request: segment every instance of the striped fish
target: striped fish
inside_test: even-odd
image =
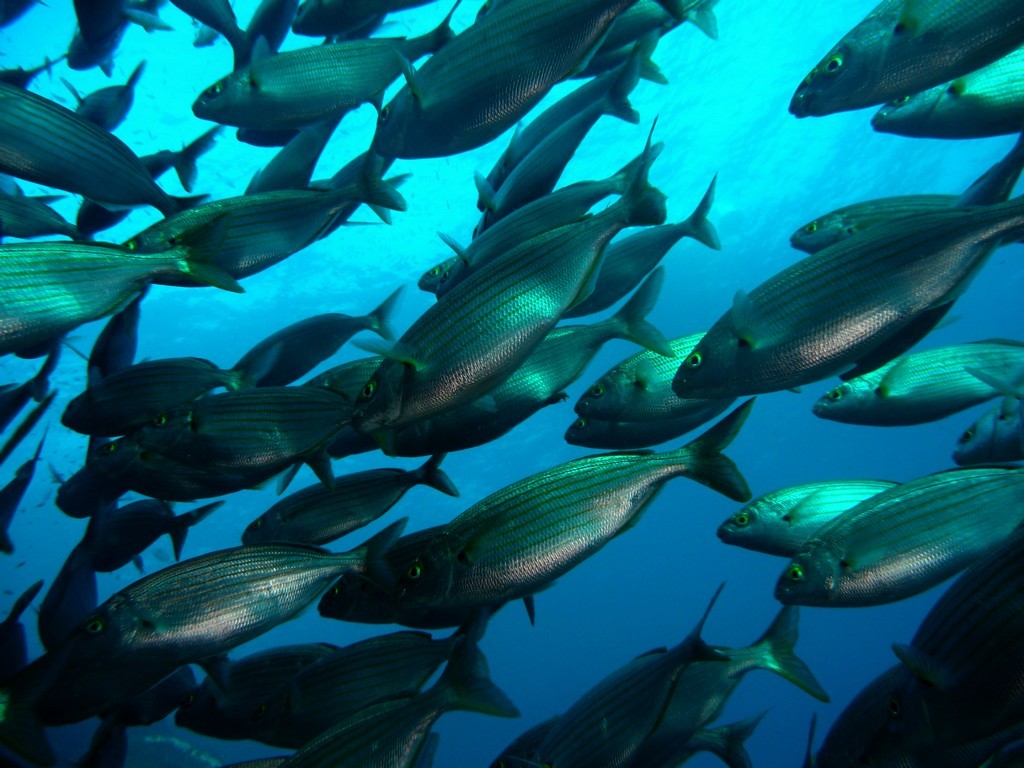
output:
[[[582,67],[605,35],[615,17],[634,4],[635,0],[519,0],[497,7],[451,41],[414,73],[409,67],[406,86],[381,110],[374,146],[379,155],[408,158],[446,156],[484,145],[511,127],[544,97],[553,86]],[[678,0],[658,0],[675,18],[682,18],[682,9]]]
[[[580,416],[566,430],[564,437],[567,443],[583,447],[613,450],[630,450],[655,446],[678,438],[719,415],[730,406],[732,400],[708,400],[704,406],[683,416],[656,420],[630,421],[607,421]]]
[[[43,203],[31,197],[0,193],[0,242],[4,237],[31,238],[54,234],[66,236],[73,239],[80,239],[81,235],[76,227],[68,222],[55,211]]]
[[[152,205],[167,216],[195,203],[195,199],[174,199],[158,187],[137,156],[119,139],[68,109],[33,93],[0,83],[0,171],[34,182],[79,194],[102,203],[125,205]]]
[[[898,485],[892,482],[873,480],[835,480],[808,483],[781,488],[755,499],[725,521],[718,529],[718,537],[725,543],[769,554],[792,557],[799,551],[800,547],[824,525],[861,502]]]
[[[953,456],[954,461],[959,465],[967,465],[991,463],[1014,462],[1024,459],[1024,388],[987,372],[970,368],[968,372],[986,384],[998,389],[1003,398],[1000,403],[986,412],[959,437]],[[1017,370],[1016,378],[1020,379],[1021,369]]]
[[[800,548],[777,581],[775,595],[782,603],[831,607],[851,607],[883,604],[915,595],[952,576],[997,546],[1024,518],[1024,469],[981,468],[947,471],[912,480],[868,498],[819,528]]]

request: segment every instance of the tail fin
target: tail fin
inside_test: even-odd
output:
[[[126,82],[124,87],[125,87],[133,91],[145,68],[146,61],[142,59],[136,67]]]
[[[507,696],[490,680],[488,666],[485,658],[472,637],[467,636],[465,640],[455,651],[444,672],[433,690],[442,696],[443,706],[446,710],[456,710],[473,711],[501,717],[518,717],[520,712]]]
[[[448,14],[438,26],[427,35],[433,52],[437,51],[456,36],[450,25],[453,16],[460,4],[462,0],[456,0]]]
[[[757,664],[763,668],[777,673],[820,701],[828,703],[830,698],[804,662],[796,656],[794,650],[798,637],[798,625],[799,617],[798,606],[788,605],[781,610],[765,632],[751,648],[757,652]]]
[[[663,224],[667,215],[665,203],[666,195],[648,183],[648,173],[657,155],[651,143],[654,128],[653,124],[643,152],[634,168],[635,172],[623,197],[615,204],[627,206],[627,224],[631,226],[657,224]]]
[[[414,472],[416,483],[426,485],[450,496],[456,497],[460,495],[458,490],[447,474],[439,466],[447,454],[440,453],[434,455],[425,463]]]
[[[717,756],[730,768],[752,768],[751,760],[745,748],[745,743],[768,712],[764,712],[759,715],[731,724],[712,729],[697,731],[686,744],[695,751],[707,751]]]
[[[403,288],[399,287],[376,308],[367,315],[369,321],[368,328],[376,333],[386,340],[390,341],[396,338],[394,330],[391,324],[391,318],[398,298]]]
[[[680,226],[685,228],[687,235],[714,250],[721,250],[721,243],[716,229],[711,221],[707,218],[714,201],[717,178],[717,173],[712,180],[704,196],[694,211],[685,221],[681,222]]]
[[[639,124],[640,116],[629,101],[629,97],[639,81],[642,61],[649,58],[657,45],[659,38],[658,33],[649,33],[636,42],[627,60],[621,65],[618,76],[607,94],[605,99],[606,103],[605,112],[633,124]]]
[[[751,398],[735,409],[728,415],[700,436],[676,451],[691,461],[686,475],[736,501],[746,501],[752,498],[747,483],[737,467],[728,457],[721,453],[735,438],[750,412],[755,398]]]
[[[695,26],[709,38],[713,40],[718,40],[719,34],[717,20],[712,9],[717,5],[718,0],[702,0],[699,3],[685,12],[685,20],[691,23]]]
[[[379,209],[387,210],[406,211],[407,205],[405,200],[395,187],[404,180],[404,176],[386,181],[381,176],[386,166],[382,164],[381,159],[369,152],[355,183],[358,197],[386,223],[390,223],[390,218]],[[329,226],[327,231],[331,231]]]
[[[666,357],[673,357],[673,352],[669,343],[662,333],[645,319],[656,303],[664,280],[664,269],[659,267],[648,276],[623,307],[610,319],[620,330],[621,337]]]
[[[191,143],[175,154],[173,165],[183,188],[188,192],[192,192],[197,172],[197,159],[211,148],[217,135],[223,127],[218,125],[203,134]]]
[[[199,507],[175,517],[169,534],[172,540],[175,557],[175,561],[180,560],[182,551],[189,529],[204,519],[226,502],[222,500]]]

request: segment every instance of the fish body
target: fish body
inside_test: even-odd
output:
[[[820,528],[795,554],[776,584],[776,597],[784,603],[834,607],[876,605],[902,599],[921,592],[959,572],[999,544],[1024,518],[1024,474],[1019,470],[986,468],[947,471],[910,481],[866,499]]]
[[[383,156],[408,158],[446,156],[478,147],[499,136],[537,104],[551,88],[583,65],[607,32],[613,20],[636,0],[589,0],[569,2],[545,0],[524,0],[498,7],[458,35],[410,77],[409,83],[382,109],[373,146]]]
[[[953,456],[954,461],[959,465],[967,465],[991,463],[1014,462],[1024,459],[1024,394],[1020,388],[994,377],[986,380],[991,383],[1002,382],[1001,393],[1005,395],[1002,401],[984,414],[959,437]]]
[[[134,101],[134,92],[145,65],[144,61],[138,64],[124,85],[106,87],[93,92],[80,99],[75,113],[107,131],[112,131],[124,121]],[[72,95],[78,95],[72,88]]]
[[[402,60],[413,61],[442,47],[453,35],[446,22],[435,31],[419,38],[356,40],[298,49],[277,54],[239,69],[205,90],[192,107],[197,117],[229,125],[267,130],[298,128],[339,115],[364,103],[378,99],[385,88],[402,73]]]
[[[883,0],[874,10],[840,40],[807,76],[797,90],[790,104],[790,111],[798,117],[818,116],[876,105],[937,86],[985,66],[1009,54],[1024,43],[1024,8],[1012,0],[995,0],[967,5],[957,0],[936,0],[908,3],[903,0]]]
[[[994,339],[949,346],[907,354],[875,370],[842,383],[821,397],[814,405],[814,415],[833,421],[879,426],[898,426],[924,423],[937,420],[997,397],[1000,391],[967,372],[966,368],[977,369],[1010,381],[1024,376],[1024,345],[1017,341]]]
[[[31,181],[76,193],[100,202],[123,205],[152,205],[168,216],[180,209],[183,203],[171,197],[156,185],[138,157],[125,144],[108,132],[54,102],[19,88],[0,84],[0,171]]]
[[[976,138],[1019,133],[1024,120],[1024,47],[1015,51],[987,66],[946,83],[912,95],[905,95],[882,107],[871,119],[875,131],[918,137],[955,139]]]
[[[808,257],[772,277],[747,294],[739,291],[732,307],[713,326],[679,368],[672,389],[681,397],[718,397],[793,388],[848,369],[860,360],[863,370],[873,370],[909,348],[941,318],[998,244],[1024,234],[1024,203],[1019,199],[991,206],[945,209],[880,224]]]
[[[48,206],[37,200],[24,196],[0,194],[0,240],[5,237],[34,238],[53,234],[66,236],[73,239],[80,239],[80,234],[76,228]]]
[[[835,480],[808,483],[782,488],[759,497],[726,520],[718,529],[718,536],[723,542],[770,554],[791,557],[824,525],[861,502],[898,485],[892,482],[873,480]]]
[[[733,401],[728,399],[706,401],[703,405],[682,416],[657,420],[631,421],[607,421],[580,416],[566,430],[564,438],[571,445],[609,450],[634,450],[658,445],[677,438],[693,430],[724,412]]]
[[[223,387],[232,390],[240,389],[244,382],[239,372],[221,370],[209,361],[201,358],[168,358],[137,363],[91,383],[84,392],[70,401],[62,417],[63,425],[83,434],[99,436],[113,436],[124,435],[149,424],[162,414],[175,407],[192,401],[211,390]]]
[[[34,476],[35,466],[39,459],[43,445],[42,439],[33,458],[21,465],[16,471],[13,479],[0,489],[0,553],[11,554],[14,550],[14,546],[9,536],[9,527],[18,508]]]
[[[25,590],[15,601],[7,615],[0,624],[0,680],[6,680],[28,663],[26,639],[24,627],[21,622],[21,616],[38,594],[43,585],[43,581],[38,581]]]

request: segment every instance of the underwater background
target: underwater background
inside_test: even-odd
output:
[[[655,139],[666,145],[650,177],[668,197],[670,223],[688,216],[717,172],[718,185],[711,217],[722,239],[720,253],[685,239],[665,257],[666,281],[649,320],[670,338],[708,328],[731,304],[735,291],[756,285],[803,256],[787,242],[792,232],[815,217],[849,203],[888,195],[961,192],[1010,149],[1016,137],[955,141],[910,139],[872,131],[871,109],[797,121],[786,109],[800,79],[875,3],[758,3],[724,0],[715,8],[720,36],[713,41],[689,24],[664,37],[654,57],[669,85],[641,82],[630,99],[642,118],[639,126],[604,118],[588,135],[560,183],[607,177],[639,152],[655,118]],[[723,545],[714,531],[739,505],[687,479],[670,482],[637,526],[538,595],[536,627],[517,602],[493,616],[482,644],[493,678],[523,712],[516,721],[455,712],[440,719],[436,767],[485,766],[521,731],[563,710],[600,679],[643,651],[678,642],[696,622],[719,583],[727,582],[703,634],[714,645],[743,646],[759,637],[779,608],[772,591],[785,560]],[[384,226],[363,208],[351,225],[244,282],[245,294],[153,286],[143,306],[137,359],[195,355],[229,368],[249,347],[276,329],[318,312],[364,314],[403,284],[394,326],[401,332],[435,300],[415,287],[417,277],[448,254],[437,231],[468,242],[478,217],[473,171],[486,173],[508,143],[506,136],[482,148],[439,160],[398,160],[390,172],[411,174],[400,190],[409,207]],[[793,391],[761,395],[739,437],[728,450],[755,494],[814,479],[873,478],[904,481],[950,467],[955,440],[990,404],[927,425],[896,428],[862,427],[819,420],[810,410],[815,400],[834,384],[828,380]],[[799,653],[833,700],[825,706],[778,677],[759,671],[743,680],[718,723],[769,712],[746,746],[758,768],[796,765],[802,762],[810,716],[817,712],[819,738],[853,695],[895,660],[889,645],[908,641],[945,584],[907,601],[863,609],[801,609]],[[174,31],[149,33],[129,24],[109,80],[97,69],[71,73],[62,62],[35,80],[31,90],[73,107],[63,76],[83,94],[125,79],[139,61],[147,60],[132,110],[115,133],[139,155],[182,146],[211,126],[190,112],[196,95],[231,69],[231,50],[223,40],[209,48],[193,48],[193,21],[169,4],[160,11]],[[605,370],[637,350],[622,340],[604,348],[568,395],[490,445],[449,455],[443,467],[462,493],[459,499],[416,487],[383,520],[328,548],[341,552],[404,514],[411,518],[406,532],[445,522],[488,494],[520,478],[590,452],[563,441],[576,398]],[[43,462],[10,529],[16,552],[0,559],[0,615],[33,581],[52,579],[87,523],[66,517],[53,505],[56,485],[45,465],[66,478],[83,464],[86,438],[59,426],[59,413],[84,386],[84,363],[67,350],[50,382],[59,393],[50,414]],[[1024,244],[998,249],[948,318],[918,349],[995,337],[1022,338]],[[130,733],[128,765],[214,765],[283,752],[251,742],[219,742],[176,727],[171,719]],[[0,68],[32,67],[63,54],[76,26],[70,1],[46,0],[0,33]],[[275,151],[239,143],[229,128],[200,162],[195,192],[218,198],[239,194]],[[183,557],[240,544],[241,530],[277,498],[269,488],[241,492],[189,534]],[[232,652],[232,657],[287,643],[323,641],[343,645],[396,628],[329,621],[312,610]],[[368,104],[345,117],[321,158],[315,178],[329,176],[370,144],[377,113]],[[436,4],[392,15],[379,35],[417,35],[436,27],[450,7]],[[96,721],[49,730],[62,765],[71,765],[85,751]],[[369,453],[335,461],[336,474],[384,466],[414,467],[423,462]],[[121,243],[159,218],[157,211],[143,207],[100,238]],[[25,380],[39,362],[0,357],[0,382]],[[139,577],[130,566],[99,578],[100,601]],[[159,570],[174,559],[166,538],[143,554],[146,572]],[[87,353],[102,322],[72,331],[68,343]],[[458,31],[471,23],[480,3],[465,0],[451,24]],[[7,462],[2,480],[35,450],[38,432]],[[349,343],[326,367],[366,354]],[[243,28],[257,3],[240,0],[234,8]],[[53,207],[72,220],[78,199],[69,195]],[[533,115],[577,84],[557,85]],[[281,50],[310,45],[313,39],[290,35]],[[172,195],[185,194],[171,173],[160,182]],[[706,753],[693,758],[694,767],[718,763]],[[291,488],[315,481],[306,467]],[[42,651],[30,630],[33,656]]]

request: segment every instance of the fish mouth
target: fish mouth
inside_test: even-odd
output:
[[[812,100],[812,93],[799,88],[792,98],[789,107],[789,112],[799,119],[813,115],[810,108]]]

